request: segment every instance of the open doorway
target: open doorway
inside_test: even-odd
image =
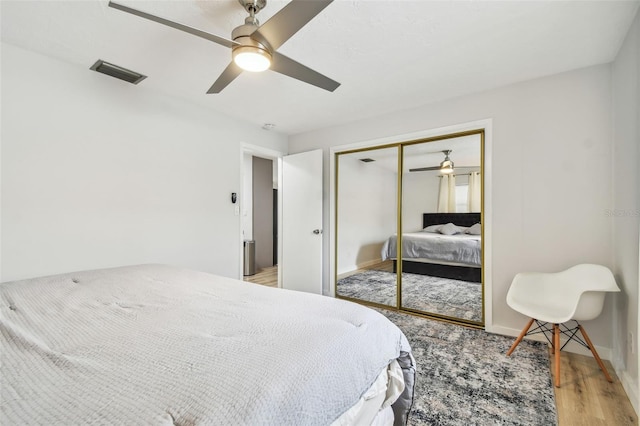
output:
[[[272,287],[278,287],[278,187],[279,165],[278,158],[263,152],[245,148],[243,152],[243,188],[241,206],[243,261],[242,276],[245,281]]]

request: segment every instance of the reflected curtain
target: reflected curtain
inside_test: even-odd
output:
[[[468,197],[468,212],[481,212],[481,178],[479,172],[473,172],[469,174]]]
[[[456,211],[455,181],[455,175],[441,175],[440,178],[440,184],[437,208],[437,213],[450,213]]]

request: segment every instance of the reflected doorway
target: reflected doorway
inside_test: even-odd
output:
[[[233,201],[236,216],[240,216],[241,226],[241,266],[240,275],[242,280],[268,286],[277,287],[279,282],[278,273],[278,225],[280,216],[279,211],[278,193],[279,183],[279,153],[259,147],[244,144],[242,156],[242,186],[236,202]]]

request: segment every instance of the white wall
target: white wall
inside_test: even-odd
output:
[[[237,277],[240,266],[240,216],[235,216],[230,192],[240,192],[241,141],[286,151],[286,137],[175,99],[147,91],[143,84],[136,86],[90,71],[86,68],[62,62],[2,43],[2,165],[2,235],[1,281],[79,270],[149,262],[162,262]]]
[[[402,221],[404,232],[416,232],[422,229],[422,223],[423,213],[437,212],[437,201],[439,192],[440,174],[438,171],[426,171],[422,172],[409,172],[404,174],[403,179],[403,207],[402,212],[403,216]]]
[[[344,154],[339,157],[338,200],[339,207],[338,226],[339,230],[338,241],[338,261],[337,270],[339,274],[355,270],[371,261],[379,261],[381,257],[381,248],[390,235],[395,234],[397,229],[397,174],[387,169],[379,167],[375,163],[364,163],[358,160],[362,154]]]
[[[638,317],[639,257],[640,177],[638,171],[640,167],[640,28],[640,14],[638,14],[612,66],[613,80],[613,203],[608,220],[613,229],[614,272],[618,283],[623,291],[616,296],[616,308],[614,320],[614,365],[636,410],[640,409],[640,398],[638,374]],[[627,338],[628,332],[633,334],[634,346],[628,345]]]
[[[512,310],[504,303],[513,275],[522,271],[557,271],[578,263],[591,262],[612,266],[612,254],[610,219],[604,214],[611,202],[611,133],[610,110],[611,100],[610,65],[602,65],[525,82],[493,90],[340,126],[292,136],[289,141],[289,152],[300,152],[318,148],[325,149],[325,204],[328,210],[329,167],[328,155],[329,147],[356,143],[492,118],[492,206],[493,216],[492,239],[493,324],[495,331],[515,334],[525,325],[526,318]],[[604,312],[598,319],[585,324],[596,345],[611,348],[612,301],[610,297]],[[326,255],[324,283],[327,293],[329,284],[329,263]],[[324,215],[328,230],[329,210]],[[328,250],[328,232],[324,240]]]

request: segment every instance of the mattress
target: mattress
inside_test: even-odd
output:
[[[396,425],[405,422],[412,399],[415,367],[408,342],[400,330],[378,312],[350,302],[317,295],[265,287],[213,275],[161,265],[142,265],[81,272],[0,284],[0,325],[3,353],[2,363],[0,419],[1,424],[117,424],[326,425],[335,422],[361,401],[386,370],[389,393],[380,402],[382,408],[392,405]],[[387,372],[394,361],[400,366],[402,385]]]
[[[404,260],[421,260],[433,263],[450,264],[475,267],[481,265],[481,237],[477,235],[462,234],[448,235],[426,232],[402,233],[402,256]],[[382,260],[395,259],[397,252],[397,238],[394,234],[384,244],[381,251]]]

